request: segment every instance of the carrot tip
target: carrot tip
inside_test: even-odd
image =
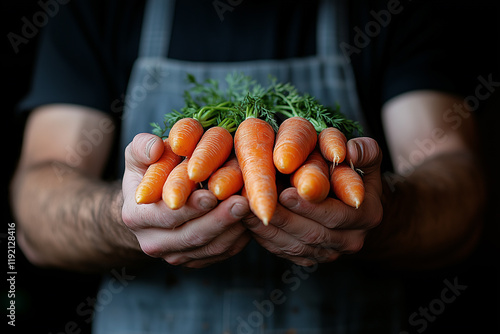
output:
[[[268,226],[269,224],[269,222],[267,218],[264,218],[262,221],[265,226]]]

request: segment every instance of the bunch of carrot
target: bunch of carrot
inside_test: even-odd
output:
[[[188,77],[194,88],[185,93],[185,105],[181,112],[175,111],[166,115],[163,127],[154,123],[154,133],[164,138],[165,149],[160,159],[149,167],[136,191],[136,201],[140,204],[154,203],[162,199],[170,209],[178,209],[184,205],[192,191],[205,182],[219,200],[223,200],[243,189],[253,212],[266,226],[273,216],[277,203],[276,171],[290,175],[290,182],[304,199],[317,203],[325,200],[332,191],[338,199],[351,206],[358,208],[364,200],[364,186],[360,175],[345,162],[347,137],[362,131],[357,123],[347,119],[338,111],[325,108],[309,95],[300,94],[292,85],[279,83],[273,80],[267,88],[257,84],[249,77],[239,74],[230,74],[226,79],[227,89],[221,89],[218,82],[211,80],[200,83],[193,76]],[[278,127],[278,117],[285,118]],[[164,134],[170,129],[168,137]]]

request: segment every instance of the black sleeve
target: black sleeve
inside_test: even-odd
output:
[[[48,25],[43,29],[39,45],[30,92],[21,103],[19,110],[29,110],[45,104],[60,103],[76,104],[95,108],[104,112],[117,114],[122,111],[117,106],[122,105],[113,101],[122,101],[133,61],[136,57],[142,14],[142,5],[131,2],[125,6],[118,1],[75,1],[61,7],[59,12],[49,20]]]
[[[481,29],[484,24],[490,21],[490,14],[480,5],[481,1],[460,1],[440,0],[438,1],[400,1],[404,7],[401,13],[394,17],[394,26],[389,26],[386,49],[388,55],[382,67],[386,69],[381,81],[382,85],[381,98],[382,103],[395,96],[411,90],[426,89],[441,91],[464,97],[469,95],[478,82],[477,76],[488,74],[489,69],[485,64],[491,64],[488,53],[482,52],[487,44],[482,38],[488,32]]]

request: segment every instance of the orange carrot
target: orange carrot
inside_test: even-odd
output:
[[[154,163],[149,166],[145,173],[141,182],[136,189],[135,199],[138,204],[145,204],[154,203],[161,200],[163,186],[168,176],[174,167],[180,163],[181,157],[177,155],[171,150],[168,139],[163,140],[164,146],[164,150],[162,156]]]
[[[313,125],[307,120],[301,117],[292,117],[285,120],[280,126],[276,138],[276,142],[273,153],[273,160],[276,167],[281,173],[288,174],[292,173],[294,171],[305,161],[316,145],[317,139],[317,134]]]
[[[273,148],[275,136],[273,128],[267,122],[257,118],[250,117],[243,121],[239,126],[235,134],[234,143],[237,159],[243,174],[244,183],[249,200],[250,207],[255,215],[267,226],[272,217],[276,208],[277,202],[276,172],[273,162]]]
[[[177,155],[182,156],[189,157],[193,152],[204,131],[202,124],[197,120],[193,118],[182,118],[176,122],[172,127],[169,134],[169,142],[172,149]]]
[[[207,179],[219,167],[225,162],[231,153],[233,146],[233,138],[228,130],[220,126],[216,126],[209,129],[204,133],[202,137],[189,160],[188,167],[188,171],[189,179],[195,182],[201,182]]]
[[[331,180],[331,186],[336,196],[347,205],[357,208],[361,205],[364,199],[365,188],[361,176],[353,169],[344,162],[336,166],[332,165],[333,169],[330,180]]]
[[[322,153],[325,159],[336,164],[338,164],[345,160],[346,152],[346,148],[347,140],[345,135],[341,131],[334,127],[328,127],[321,131],[318,137],[319,146]]]
[[[175,210],[180,208],[184,205],[192,191],[196,188],[197,184],[188,178],[187,169],[189,158],[186,158],[172,170],[167,179],[164,185],[162,193],[162,198],[169,208]]]
[[[293,173],[291,177],[291,182],[292,186],[296,187],[299,195],[306,200],[315,203],[321,202],[328,196],[330,188],[329,171],[329,166],[319,151],[316,148],[309,156],[302,166]]]
[[[241,193],[240,193],[242,197],[246,198],[248,201],[248,197],[245,186],[243,186],[242,190],[241,188]]]
[[[237,161],[236,156],[233,155],[225,164],[210,176],[208,183],[208,188],[219,200],[223,200],[238,192],[243,186],[243,178],[242,173]]]

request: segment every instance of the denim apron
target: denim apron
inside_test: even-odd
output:
[[[125,268],[127,280],[117,278],[115,274],[105,277],[97,296],[93,329],[96,334],[216,333],[220,334],[253,333],[301,333],[308,334],[331,333],[398,333],[399,328],[401,297],[397,279],[369,269],[342,261],[305,268],[280,259],[266,251],[255,242],[251,242],[241,253],[226,261],[203,269],[190,270],[160,262],[135,274]],[[262,60],[224,63],[191,62],[167,58],[174,11],[176,1],[164,0],[150,0],[146,5],[138,58],[135,62],[128,88],[125,112],[123,118],[121,144],[123,150],[138,132],[151,132],[150,122],[161,122],[165,113],[183,106],[183,92],[190,87],[185,80],[188,72],[200,80],[217,79],[224,88],[224,78],[228,73],[242,72],[265,84],[270,73],[280,81],[293,83],[300,91],[310,93],[325,105],[334,106],[337,102],[346,115],[361,122],[366,129],[358,101],[353,72],[338,47],[340,39],[348,35],[346,20],[346,1],[321,1],[318,14],[317,33],[317,54],[309,57],[280,60]],[[110,291],[109,287],[115,287],[121,281],[121,288]]]

